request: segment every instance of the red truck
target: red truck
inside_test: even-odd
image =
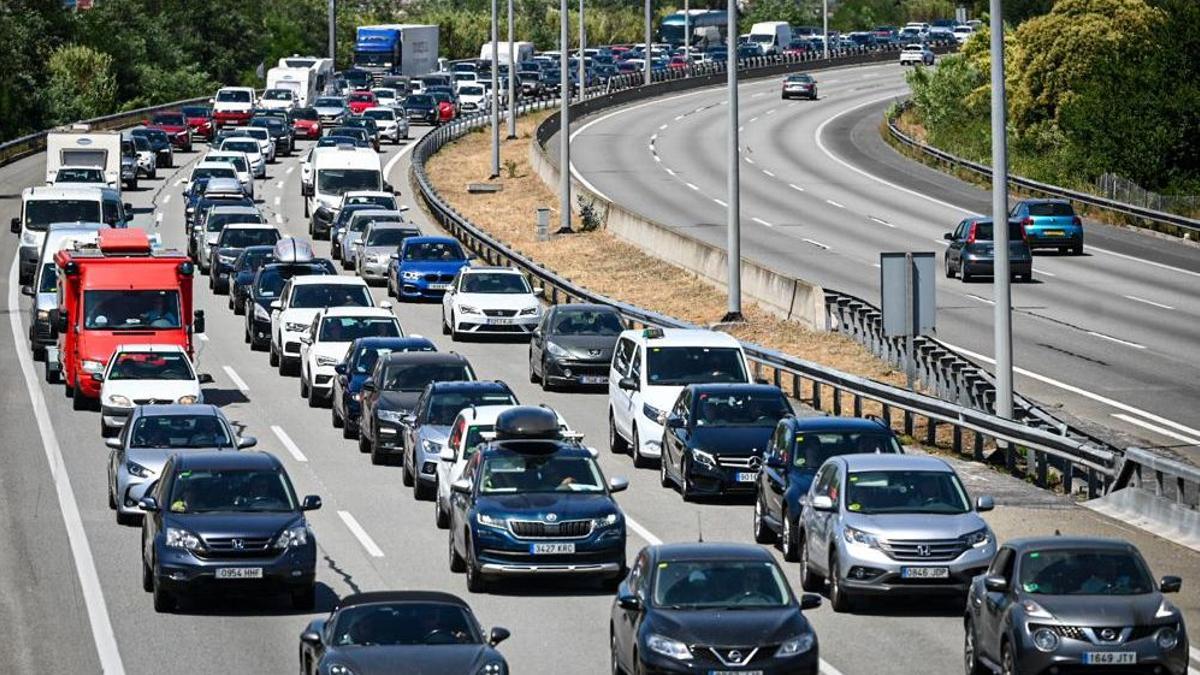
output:
[[[155,251],[146,232],[139,228],[107,229],[100,232],[97,245],[59,251],[55,257],[60,293],[60,306],[52,310],[50,320],[58,341],[56,353],[47,354],[47,379],[54,382],[60,374],[76,409],[84,409],[99,398],[101,382],[94,376],[102,373],[115,348],[125,343],[180,345],[195,359],[195,337],[204,332],[204,311],[193,309],[193,285],[194,265],[185,254],[175,251]]]

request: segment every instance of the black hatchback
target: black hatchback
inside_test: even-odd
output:
[[[961,221],[953,232],[946,233],[943,238],[950,243],[943,259],[946,278],[961,277],[963,283],[968,282],[977,276],[992,276],[995,261],[993,223],[991,219],[970,217]],[[1028,282],[1032,279],[1032,255],[1025,237],[1024,227],[1020,221],[1010,220],[1008,227],[1010,274],[1012,278]]]

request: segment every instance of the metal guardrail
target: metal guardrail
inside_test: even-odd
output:
[[[1200,235],[1200,220],[1184,216],[1151,209],[1061,187],[1010,174],[1008,178],[1009,185],[1036,195],[1067,200],[1076,205],[1102,210],[1125,216],[1148,221],[1168,230],[1174,227],[1177,234],[1189,233],[1193,236]],[[992,171],[990,166],[959,157],[924,143],[907,135],[896,126],[894,118],[888,118],[887,123],[889,133],[893,139],[905,146],[942,164],[969,172],[991,181]]]
[[[1115,490],[1128,487],[1139,488],[1153,493],[1156,497],[1170,501],[1178,507],[1195,511],[1200,509],[1200,467],[1182,462],[1144,449],[1131,447],[1125,450],[1111,489]]]
[[[820,410],[827,408],[835,415],[848,411],[861,416],[865,402],[878,403],[889,426],[896,411],[903,416],[904,429],[915,430],[919,419],[925,419],[925,441],[936,441],[939,426],[951,428],[953,451],[983,460],[988,441],[1005,446],[1006,465],[1015,473],[1026,476],[1039,486],[1051,486],[1050,468],[1054,466],[1064,493],[1073,493],[1078,481],[1083,483],[1088,497],[1095,497],[1106,491],[1116,473],[1120,453],[1087,439],[1075,438],[1017,421],[1003,419],[988,412],[932,396],[916,393],[825,367],[754,344],[743,344],[756,375],[766,376],[792,396]],[[445,144],[489,123],[486,115],[478,115],[448,124],[424,136],[413,149],[412,172],[420,195],[437,222],[490,265],[514,265],[545,286],[547,300],[554,304],[579,301],[601,303],[616,308],[630,327],[649,326],[697,328],[691,324],[594,293],[541,266],[479,228],[445,201],[431,183],[424,163]],[[517,114],[547,107],[552,102],[539,102],[518,107]],[[968,449],[963,432],[971,433],[973,442]]]

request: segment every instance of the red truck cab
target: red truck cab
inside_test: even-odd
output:
[[[58,353],[47,357],[47,375],[52,378],[56,363],[76,409],[82,409],[92,400],[99,398],[101,383],[94,375],[102,373],[116,346],[126,343],[180,345],[194,360],[196,336],[204,332],[204,312],[193,309],[193,285],[194,265],[185,254],[175,251],[153,251],[148,234],[139,228],[107,229],[100,232],[97,245],[61,250],[55,256],[59,293],[58,308],[51,311],[51,323],[58,340]]]

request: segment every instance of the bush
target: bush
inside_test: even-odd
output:
[[[85,46],[74,45],[59,47],[51,54],[48,65],[49,82],[46,94],[52,121],[56,123],[71,122],[100,116],[112,111],[116,101],[117,86],[112,70],[113,58]]]

